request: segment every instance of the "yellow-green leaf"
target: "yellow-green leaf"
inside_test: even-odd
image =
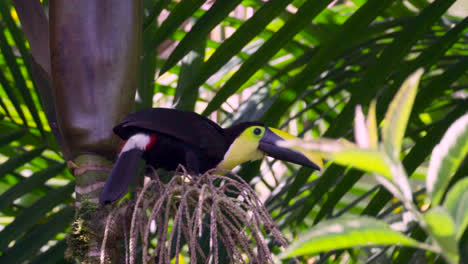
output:
[[[455,224],[453,219],[444,207],[438,207],[432,208],[424,214],[424,219],[428,226],[428,230],[431,236],[436,240],[439,245],[444,256],[453,263],[458,263],[459,257],[458,248],[458,244],[455,235]]]
[[[346,218],[339,218],[322,222],[312,228],[305,234],[287,248],[280,256],[280,258],[286,258],[295,256],[315,254],[323,251],[343,249],[360,246],[387,245],[403,245],[413,247],[421,247],[420,243],[401,233],[390,228],[385,222],[369,217],[348,217]]]
[[[386,161],[386,157],[385,153],[377,150],[367,149],[349,148],[330,154],[331,159],[335,162],[342,165],[354,167],[368,172],[374,172],[379,174],[389,179],[393,179],[392,178],[390,167]]]
[[[454,122],[445,133],[441,141],[434,149],[431,155],[426,182],[427,189],[431,196],[433,204],[440,204],[444,192],[451,178],[456,171],[458,167],[468,153],[468,114],[465,114]]]
[[[384,123],[382,129],[382,134],[385,150],[392,158],[396,159],[400,153],[402,141],[403,139],[407,124],[415,98],[420,78],[423,73],[423,69],[419,69],[406,79],[393,99],[386,113]]]
[[[448,211],[452,217],[455,221],[456,229],[456,236],[457,240],[460,239],[468,225],[468,192],[465,190],[468,190],[468,178],[464,178],[458,182],[452,187],[448,193],[444,202],[444,206]]]
[[[371,148],[377,148],[378,144],[378,133],[377,129],[376,112],[376,100],[372,100],[369,109],[366,121],[367,129],[368,129],[369,143]]]

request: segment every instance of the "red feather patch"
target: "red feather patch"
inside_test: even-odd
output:
[[[156,135],[154,134],[150,136],[150,140],[145,149],[146,151],[150,149],[156,142]]]
[[[127,141],[128,140],[122,140],[121,139],[120,144],[118,148],[118,152],[116,153],[120,154],[125,145]]]

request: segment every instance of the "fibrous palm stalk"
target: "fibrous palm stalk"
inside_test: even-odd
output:
[[[132,213],[129,234],[125,234],[126,254],[126,263],[135,263],[137,256],[141,250],[142,263],[157,263],[162,264],[171,263],[171,259],[175,260],[175,264],[179,262],[180,253],[186,251],[190,257],[190,263],[225,263],[221,260],[231,263],[273,263],[272,256],[269,245],[286,246],[286,241],[250,185],[237,175],[231,172],[227,175],[220,174],[220,170],[212,170],[200,175],[193,175],[187,172],[184,167],[180,167],[166,184],[162,182],[154,170],[151,174],[151,178],[138,193],[136,202],[124,202],[117,206],[109,217],[107,222],[106,231],[123,229],[112,227],[117,223],[123,222],[114,220],[119,213],[127,214],[130,209]],[[106,237],[102,244],[101,257],[104,263],[106,251]],[[142,246],[136,245],[140,241]]]

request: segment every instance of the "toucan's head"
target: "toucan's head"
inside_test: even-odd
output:
[[[230,170],[236,166],[247,161],[251,161],[260,159],[265,155],[282,160],[314,168],[319,170],[323,168],[323,163],[320,157],[294,149],[277,146],[277,142],[285,140],[299,139],[283,131],[265,126],[261,123],[257,122],[244,122],[225,129],[226,137],[230,148],[226,151],[223,161],[217,167]]]

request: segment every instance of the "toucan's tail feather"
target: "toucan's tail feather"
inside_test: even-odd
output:
[[[121,153],[113,168],[110,173],[109,177],[108,177],[103,190],[100,195],[100,204],[103,205],[110,203],[119,199],[127,192],[127,189],[137,171],[138,165],[144,152],[143,150],[136,148]]]

